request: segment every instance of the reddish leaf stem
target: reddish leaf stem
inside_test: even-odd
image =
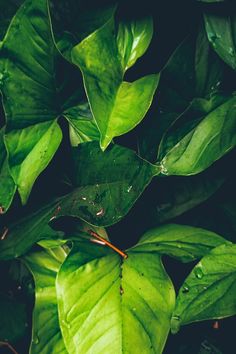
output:
[[[129,258],[128,257],[128,255],[119,249],[111,243],[99,235],[95,232],[91,230],[88,230],[88,233],[96,239],[103,243],[105,245],[106,245],[122,256],[125,259]]]

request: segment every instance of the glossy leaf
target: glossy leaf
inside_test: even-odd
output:
[[[235,43],[236,37],[236,17],[232,10],[230,13],[228,16],[221,12],[211,13],[210,12],[206,13],[204,17],[205,21],[206,31],[210,42],[217,53],[232,69],[236,70],[236,47]]]
[[[116,223],[124,217],[132,207],[154,176],[159,173],[159,168],[142,159],[131,150],[117,145],[112,145],[103,153],[96,142],[92,142],[82,144],[73,150],[74,156],[74,179],[73,183],[75,188],[72,192],[59,200],[60,209],[55,218],[63,216],[70,216],[77,217],[91,224],[99,226],[108,226]]]
[[[236,314],[236,301],[235,297],[236,285],[236,246],[232,244],[222,245],[214,249],[199,262],[187,278],[180,290],[177,300],[176,307],[173,314],[172,321],[172,330],[174,333],[178,331],[181,325],[197,321],[222,318]]]
[[[122,59],[122,65],[125,70],[134,65],[138,58],[140,58],[146,51],[151,41],[153,33],[153,22],[152,17],[147,17],[139,19],[131,21],[125,20],[120,22],[119,25],[117,37],[118,50]]]
[[[6,113],[7,126],[6,131],[6,144],[9,156],[9,164],[12,175],[20,193],[23,204],[26,202],[34,181],[51,160],[61,141],[61,131],[56,121],[57,115],[57,106],[54,69],[55,63],[55,48],[51,31],[47,0],[26,0],[13,18],[2,45],[1,49],[0,70],[3,82],[2,86],[3,102]],[[29,174],[29,159],[31,168],[33,160],[34,169]],[[25,142],[26,135],[29,141]]]
[[[100,134],[97,126],[90,109],[88,103],[85,103],[80,105],[70,108],[64,112],[65,118],[69,121],[70,125],[70,137],[72,146],[76,146],[81,143],[91,141],[100,141]]]
[[[0,131],[0,187],[1,185],[0,192],[0,200],[1,214],[7,211],[11,203],[14,196],[16,190],[16,186],[13,179],[12,178],[10,173],[7,159],[7,155],[3,139],[4,135],[4,129],[3,127]]]
[[[78,243],[74,247],[58,273],[56,284],[59,310],[59,320],[65,344],[69,353],[85,353],[89,352],[104,353],[112,352],[119,353],[131,353],[136,352],[138,347],[140,352],[145,353],[162,352],[169,329],[169,323],[170,315],[174,305],[174,289],[164,269],[158,254],[145,252],[141,254],[134,253],[131,248],[128,252],[128,259],[122,261],[119,255],[107,248],[100,246],[92,246],[86,243]]]
[[[139,148],[142,156],[152,161],[156,161],[157,157],[160,153],[158,149],[163,138],[168,130],[175,121],[179,121],[184,112],[189,108],[193,111],[187,120],[193,120],[192,115],[196,116],[196,110],[199,117],[205,115],[222,102],[221,99],[221,85],[225,70],[221,61],[210,47],[204,28],[200,28],[198,35],[192,35],[187,37],[176,49],[161,72],[159,87],[158,108],[152,112],[151,117],[148,117],[149,123],[145,129],[141,131],[139,139]]]
[[[29,254],[24,260],[32,273],[35,281],[35,303],[33,313],[33,323],[32,340],[30,350],[30,354],[63,354],[67,354],[61,334],[58,318],[57,303],[55,284],[56,275],[60,267],[66,256],[66,254],[62,252],[60,258],[56,257],[53,257],[45,251],[40,251]]]
[[[53,202],[40,210],[29,215],[28,216],[17,221],[13,224],[8,226],[8,231],[3,239],[0,240],[0,259],[5,260],[18,257],[22,255],[28,251],[37,241],[45,239],[58,239],[63,238],[63,233],[54,230],[48,225],[51,217],[53,217],[57,207],[57,203]]]
[[[117,43],[114,36],[114,20],[112,18],[103,26],[86,38],[72,49],[72,61],[79,66],[83,74],[84,82],[90,106],[101,135],[100,144],[102,149],[105,150],[115,136],[118,136],[126,133],[135,127],[143,118],[151,104],[153,96],[157,86],[159,77],[158,75],[149,75],[130,83],[123,81],[124,71],[118,49]],[[137,52],[134,57],[138,55]]]
[[[25,333],[26,329],[27,316],[25,304],[22,303],[5,295],[0,294],[0,311],[1,315],[0,330],[0,341],[6,341],[10,342],[15,341],[22,337]]]
[[[177,141],[170,149],[160,163],[162,172],[163,174],[176,175],[190,175],[198,173],[204,170],[232,149],[236,144],[236,120],[235,116],[236,108],[236,98],[233,97],[229,99],[210,113],[198,124],[184,136],[182,138],[180,132],[180,138],[178,141],[178,135],[172,138]]]
[[[210,231],[195,227],[173,224],[168,224],[147,231],[142,237],[137,245],[133,247],[133,251],[138,252],[157,252],[161,254],[165,254],[178,259],[183,262],[189,262],[208,254],[212,249],[227,242],[224,238]]]

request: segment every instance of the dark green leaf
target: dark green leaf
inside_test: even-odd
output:
[[[7,211],[11,203],[14,196],[16,190],[16,186],[12,178],[10,173],[7,159],[7,155],[3,139],[5,130],[3,127],[0,131],[0,187],[1,185],[0,192],[0,206],[1,210],[0,214],[2,214]]]
[[[163,267],[159,255],[152,253],[145,252],[141,254],[135,254],[132,250],[128,251],[128,259],[122,261],[119,255],[109,249],[85,243],[77,243],[60,269],[57,279],[56,285],[58,300],[60,324],[65,344],[69,353],[113,353],[134,353],[138,350],[143,353],[161,353],[163,349],[169,329],[169,318],[174,305],[174,289]]]
[[[157,252],[161,254],[165,254],[178,259],[183,262],[189,262],[201,257],[209,253],[211,249],[228,242],[222,237],[210,231],[199,228],[183,225],[170,224],[162,226],[147,231],[136,246],[131,249],[135,252]]]
[[[27,320],[26,308],[24,304],[5,295],[0,294],[0,311],[1,315],[0,328],[0,341],[8,341],[10,342],[15,341],[22,337],[25,333]]]
[[[35,283],[35,304],[33,314],[33,323],[32,340],[30,350],[30,354],[66,354],[67,352],[65,348],[60,329],[58,318],[57,302],[55,284],[56,275],[60,267],[66,256],[66,253],[62,251],[58,260],[58,250],[56,250],[56,257],[44,251],[35,252],[30,254],[24,259],[26,263],[33,275]]]
[[[229,66],[235,70],[236,68],[236,17],[233,11],[229,10],[229,15],[222,12],[209,13],[211,12],[206,13],[204,17],[205,19],[205,24],[208,38],[212,45],[215,50],[218,54]]]
[[[115,136],[119,136],[126,133],[135,127],[142,120],[151,104],[159,79],[159,75],[148,75],[132,83],[124,82],[123,78],[125,71],[122,65],[122,60],[119,54],[118,47],[114,34],[114,20],[113,16],[106,24],[97,30],[72,49],[72,59],[75,64],[79,66],[83,74],[86,91],[90,106],[101,135],[100,144],[102,149],[105,150]],[[127,60],[135,61],[136,59],[144,49],[139,42],[138,47],[141,52],[131,49],[133,54]],[[145,41],[144,46],[148,44]]]
[[[178,331],[181,325],[197,321],[209,319],[216,319],[231,316],[236,314],[236,300],[235,296],[236,290],[236,245],[230,244],[226,244],[215,248],[198,263],[190,274],[181,288],[177,299],[177,303],[172,318],[172,330],[174,333]]]
[[[62,198],[59,203],[61,207],[55,218],[66,215],[80,218],[85,221],[91,224],[101,226],[108,226],[116,223],[124,217],[132,207],[135,202],[155,175],[159,174],[159,168],[138,157],[132,150],[116,145],[111,145],[107,151],[102,152],[97,142],[83,143],[77,148],[73,149],[75,162],[74,173],[74,184],[76,188],[69,194]]]

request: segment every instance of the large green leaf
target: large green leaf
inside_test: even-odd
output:
[[[174,333],[178,331],[180,326],[188,323],[202,320],[222,318],[236,314],[236,300],[235,296],[236,288],[236,245],[229,244],[227,245],[222,245],[214,249],[199,262],[194,268],[190,275],[186,278],[185,282],[181,288],[177,300],[176,307],[173,314],[172,321],[172,330]]]
[[[219,106],[211,112],[192,129],[184,134],[185,127],[174,132],[171,137],[171,142],[172,146],[168,145],[170,141],[165,145],[166,153],[160,162],[161,170],[163,174],[174,175],[190,175],[198,173],[204,170],[225,154],[235,147],[236,143],[236,104],[236,98],[234,96]]]
[[[79,66],[83,74],[84,82],[90,106],[101,135],[100,144],[102,149],[105,150],[115,136],[118,136],[126,133],[135,127],[143,118],[151,104],[153,96],[157,86],[159,77],[158,75],[148,75],[132,83],[124,82],[123,78],[125,71],[123,65],[131,65],[143,52],[148,44],[146,38],[143,38],[141,27],[145,30],[146,26],[146,21],[141,22],[139,30],[133,32],[135,37],[127,58],[127,48],[126,41],[122,42],[125,47],[123,52],[124,58],[120,56],[122,44],[118,36],[119,48],[114,34],[114,20],[113,16],[108,22],[89,36],[72,49],[72,61]],[[131,26],[130,31],[134,28]],[[135,45],[137,40],[137,48]]]
[[[56,120],[58,114],[55,81],[55,48],[52,35],[47,0],[26,0],[12,20],[1,47],[0,70],[3,84],[1,88],[3,96],[3,102],[6,114],[7,125],[6,132],[6,144],[9,156],[9,164],[14,180],[18,187],[23,204],[27,200],[34,181],[51,160],[61,141],[61,132]]]
[[[1,210],[0,214],[1,214],[7,211],[11,203],[14,196],[16,190],[16,186],[11,176],[7,159],[7,155],[3,139],[4,133],[4,129],[3,127],[0,131],[0,186],[1,184],[0,193],[0,204]]]
[[[161,254],[165,254],[178,259],[183,262],[189,262],[201,257],[209,253],[211,249],[228,242],[222,237],[210,231],[199,228],[184,225],[168,224],[147,231],[142,237],[137,245],[133,249],[134,252],[157,252]]]
[[[131,150],[117,145],[111,145],[107,151],[102,152],[97,142],[90,142],[82,144],[77,148],[73,148],[74,158],[74,165],[73,182],[75,189],[69,194],[61,198],[59,203],[61,208],[56,216],[57,218],[64,215],[78,217],[93,225],[102,226],[112,225],[122,219],[132,207],[135,202],[155,175],[159,174],[159,170],[158,166],[153,165],[142,159]]]
[[[228,14],[223,13],[222,11],[214,12],[215,13],[207,12],[204,16],[206,29],[209,41],[210,41],[213,47],[218,54],[229,66],[235,70],[236,68],[236,17],[234,11],[228,10]]]
[[[55,284],[56,275],[60,267],[66,256],[66,252],[60,252],[60,256],[58,258],[58,251],[55,257],[45,251],[38,251],[30,254],[24,258],[24,260],[32,273],[35,281],[35,304],[33,312],[33,323],[32,340],[30,350],[30,354],[67,354],[61,334],[58,318],[57,302]]]
[[[136,353],[138,348],[139,353],[161,353],[163,349],[169,330],[171,313],[173,309],[175,298],[173,286],[166,273],[161,262],[160,257],[157,253],[144,252],[140,254],[135,253],[131,248],[128,252],[128,258],[123,260],[110,249],[80,242],[76,244],[59,271],[56,282],[59,312],[59,319],[64,341],[68,352],[72,354],[81,353]]]
[[[208,113],[220,103],[215,102],[212,96],[216,95],[221,89],[221,84],[224,74],[224,68],[221,61],[210,47],[207,37],[203,28],[200,28],[198,35],[192,35],[187,37],[176,49],[163,69],[161,75],[159,87],[158,110],[152,112],[152,116],[149,119],[149,125],[141,131],[139,138],[139,147],[142,155],[153,161],[157,160],[158,147],[164,135],[168,129],[183,113],[190,105],[195,107],[188,120],[193,120],[192,115],[201,117]]]

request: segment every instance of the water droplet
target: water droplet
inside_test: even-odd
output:
[[[39,338],[40,337],[36,336],[33,338],[33,343],[35,344],[39,344]]]
[[[135,306],[134,308],[132,308],[133,311],[137,311],[136,310]]]
[[[179,331],[180,327],[180,317],[181,316],[176,315],[172,316],[171,321],[171,331],[174,335],[175,334]]]
[[[88,199],[85,197],[81,197],[82,200],[86,201]]]
[[[207,287],[205,286],[204,285],[203,290],[207,290]]]
[[[235,54],[234,50],[231,46],[229,49],[229,54],[232,56],[236,55]]]
[[[105,212],[103,208],[101,208],[96,214],[96,216],[100,216],[99,217],[103,216]]]
[[[195,267],[194,273],[196,277],[196,278],[201,279],[202,279],[202,278],[204,275],[202,270],[201,267],[197,267],[196,269]]]
[[[129,193],[133,187],[132,185],[127,188],[127,192]]]
[[[219,81],[216,83],[216,87],[219,87],[221,85],[221,81]]]
[[[184,285],[182,289],[182,293],[184,293],[184,294],[189,292],[189,287],[186,285]]]
[[[21,285],[20,284],[17,288],[18,291],[21,291],[22,289]]]
[[[124,291],[123,287],[121,285],[120,287],[120,295],[123,295]]]

